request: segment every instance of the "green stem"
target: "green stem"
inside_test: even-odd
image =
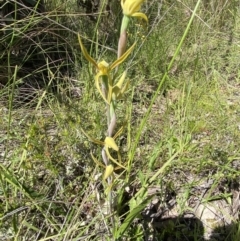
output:
[[[120,34],[121,36],[122,32],[127,30],[130,19],[128,16],[124,15],[122,21]]]

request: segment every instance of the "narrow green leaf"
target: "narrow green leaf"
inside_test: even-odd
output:
[[[147,205],[151,200],[152,196],[149,196],[148,198],[143,201],[130,211],[130,212],[127,216],[124,221],[121,225],[117,231],[116,235],[116,239],[121,237],[127,230],[129,226],[130,226],[133,221],[141,212]]]

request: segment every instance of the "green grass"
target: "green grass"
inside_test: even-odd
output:
[[[114,198],[114,227],[107,209],[108,205],[104,192],[106,185],[102,180],[103,169],[92,160],[90,152],[101,161],[101,148],[89,141],[81,129],[95,139],[104,140],[106,127],[105,106],[94,85],[92,68],[82,56],[77,40],[77,31],[81,34],[89,51],[95,59],[105,59],[110,62],[116,58],[119,18],[111,26],[113,43],[109,39],[104,27],[107,20],[104,14],[98,15],[95,22],[87,16],[82,8],[77,9],[75,2],[71,0],[63,2],[47,1],[48,15],[23,20],[16,23],[8,35],[1,30],[0,109],[0,240],[161,240],[239,240],[239,193],[240,155],[239,78],[240,14],[238,1],[220,1],[209,6],[207,0],[200,3],[191,26],[187,27],[196,3],[192,1],[163,1],[159,6],[158,1],[148,2],[143,9],[150,18],[148,29],[135,25],[136,21],[132,21],[130,30],[139,34],[129,36],[130,43],[138,41],[136,50],[124,67],[128,68],[128,76],[132,82],[125,100],[118,104],[118,127],[124,126],[124,133],[117,140],[122,152],[123,161],[128,165],[128,171],[116,170],[112,191]],[[206,213],[211,208],[217,217]],[[20,49],[19,55],[12,53]],[[39,19],[45,20],[38,26]],[[27,38],[31,44],[24,44]]]

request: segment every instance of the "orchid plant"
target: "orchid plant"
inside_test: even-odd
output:
[[[129,86],[129,80],[125,81],[127,73],[125,70],[119,79],[115,77],[118,69],[117,67],[125,61],[132,52],[136,44],[135,42],[130,48],[126,50],[127,42],[127,30],[129,23],[131,17],[141,18],[148,22],[147,16],[139,11],[144,0],[121,0],[121,4],[123,12],[122,22],[118,46],[118,54],[117,59],[111,65],[104,60],[98,63],[90,56],[83,44],[80,35],[78,35],[78,39],[83,56],[96,68],[95,83],[97,89],[104,102],[106,103],[107,113],[107,135],[104,142],[92,138],[82,130],[84,134],[88,137],[90,141],[103,146],[102,153],[102,159],[103,163],[91,154],[92,158],[96,164],[105,168],[105,172],[103,175],[103,180],[108,180],[108,187],[112,186],[113,175],[114,169],[118,169],[121,168],[126,170],[126,168],[122,162],[119,148],[115,141],[118,136],[120,136],[123,131],[123,126],[115,133],[115,129],[117,121],[116,110],[118,100],[122,99]],[[117,158],[114,158],[108,149],[111,149],[116,152]],[[110,212],[112,211],[111,204],[113,200],[109,200],[110,206]],[[111,195],[111,188],[107,188],[108,191]]]

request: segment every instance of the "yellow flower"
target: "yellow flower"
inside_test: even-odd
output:
[[[148,19],[147,16],[139,11],[141,7],[141,4],[146,0],[121,0],[121,5],[123,10],[123,14],[130,17],[138,17],[143,18],[147,23]]]
[[[112,94],[111,92],[113,87],[112,84],[113,84],[112,81],[110,74],[112,70],[122,63],[128,57],[132,51],[136,43],[133,44],[121,57],[116,60],[111,64],[110,64],[105,61],[104,60],[99,63],[96,62],[88,53],[82,42],[79,34],[78,33],[78,38],[80,46],[80,47],[85,58],[96,67],[97,71],[97,75],[95,76],[95,80],[96,86],[99,92],[103,98],[106,102],[106,103],[110,104]],[[100,87],[100,77],[102,76],[106,76],[108,79],[108,85],[107,87],[109,91],[107,98],[106,97],[104,93],[102,91]]]
[[[106,166],[105,172],[103,176],[103,180],[105,180],[110,176],[113,174],[114,169],[113,165],[109,164],[111,165]]]
[[[119,167],[125,169],[127,168],[120,163],[122,162],[121,157],[119,152],[119,148],[116,143],[115,140],[122,132],[123,131],[123,127],[121,127],[118,131],[113,137],[109,137],[107,136],[103,142],[99,140],[92,138],[82,129],[81,130],[89,140],[99,145],[105,146],[104,147],[108,158]],[[112,149],[118,153],[118,160],[120,161],[115,160],[111,155],[109,151],[109,149]],[[101,166],[106,167],[101,163],[91,154],[92,157],[96,164],[100,165]]]
[[[111,70],[110,66],[109,65],[106,61],[102,60],[104,61],[101,61],[101,62],[97,64],[97,68],[98,70],[101,74],[102,75],[108,75],[108,74]]]
[[[110,65],[105,61],[104,60],[99,63],[96,62],[88,53],[81,40],[80,35],[78,35],[78,39],[79,41],[80,47],[85,58],[91,63],[95,66],[99,73],[98,74],[99,76],[108,75],[109,75],[110,72],[124,61],[129,55],[132,51],[136,43],[135,43],[119,58]]]

